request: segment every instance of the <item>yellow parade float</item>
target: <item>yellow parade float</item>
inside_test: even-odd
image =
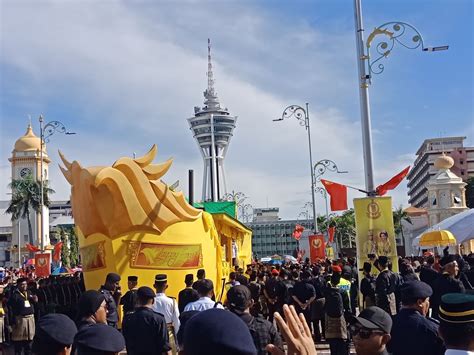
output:
[[[140,285],[153,285],[155,275],[159,273],[168,274],[169,285],[168,294],[175,297],[184,286],[184,276],[189,273],[196,274],[198,269],[205,269],[207,278],[213,280],[217,297],[221,294],[222,288],[233,264],[237,264],[242,267],[251,262],[251,231],[230,215],[223,213],[211,214],[188,203],[182,192],[175,192],[161,180],[171,166],[172,160],[157,164],[152,164],[158,150],[155,144],[147,154],[139,158],[122,157],[111,166],[104,166],[83,168],[78,161],[70,162],[59,152],[65,168],[60,167],[63,174],[71,186],[71,201],[77,234],[79,238],[80,251],[86,289],[98,289],[105,279],[106,273],[115,272],[122,276],[121,287],[126,290],[127,276],[132,275],[138,276]],[[237,255],[233,255],[232,246],[237,246]]]

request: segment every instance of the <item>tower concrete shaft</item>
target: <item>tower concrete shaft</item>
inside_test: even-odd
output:
[[[211,56],[211,50],[210,41],[208,38],[208,69],[207,76],[208,86],[204,93],[204,107],[194,107],[195,116],[187,119],[193,134],[193,135],[200,149],[204,164],[202,194],[202,201],[219,201],[227,191],[224,166],[224,162],[230,140],[236,125],[237,117],[231,116],[227,108],[222,107],[214,89],[214,83]]]

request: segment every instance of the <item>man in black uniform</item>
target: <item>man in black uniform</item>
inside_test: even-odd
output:
[[[247,286],[242,285],[238,285],[229,289],[227,293],[227,304],[230,311],[238,316],[248,327],[252,336],[258,355],[264,355],[268,354],[265,348],[268,344],[272,344],[283,351],[283,346],[281,338],[277,330],[274,325],[262,317],[255,317],[250,314],[250,309],[253,305],[253,301],[251,293]]]
[[[127,315],[124,320],[122,330],[126,342],[127,354],[134,355],[157,354],[155,355],[166,353],[171,349],[169,342],[167,326],[164,316],[152,310],[155,297],[155,292],[149,287],[143,286],[138,289],[137,294],[137,306],[135,312]]]
[[[277,276],[279,275],[278,270],[274,269],[271,272],[271,277],[266,280],[263,292],[265,297],[268,308],[268,320],[273,323],[274,314],[277,310],[276,302],[277,302],[276,286],[278,282]]]
[[[295,308],[298,314],[303,313],[309,326],[311,323],[311,303],[315,300],[316,296],[316,292],[314,287],[311,283],[311,274],[308,270],[304,270],[301,274],[301,280],[296,282],[292,290],[292,297]]]
[[[206,277],[205,269],[200,269],[197,271],[196,278],[197,276],[197,281],[196,281],[192,284],[192,288],[196,290],[197,290],[198,286],[198,282],[205,279]]]
[[[452,255],[446,255],[440,260],[440,264],[443,268],[442,274],[434,281],[433,294],[432,317],[438,319],[439,319],[438,310],[439,312],[439,306],[441,303],[441,299],[444,294],[451,293],[464,293],[465,291],[464,286],[460,280],[456,278],[459,272],[459,268],[454,256]]]
[[[187,274],[184,281],[186,286],[186,288],[180,291],[178,295],[178,307],[180,314],[184,311],[185,306],[189,303],[196,301],[199,299],[199,295],[197,291],[192,287],[193,285],[193,274]]]
[[[117,329],[118,318],[117,305],[119,304],[120,294],[120,288],[119,283],[121,279],[119,275],[115,273],[109,273],[106,277],[105,284],[98,290],[103,294],[105,298],[107,309],[107,324]]]
[[[368,307],[375,306],[375,277],[371,273],[372,264],[368,262],[364,262],[363,268],[362,269],[364,277],[361,282],[360,290],[362,294],[362,305],[364,309]]]
[[[395,292],[395,286],[393,283],[393,277],[391,276],[391,272],[388,268],[388,258],[385,256],[380,256],[377,261],[376,265],[380,271],[380,272],[376,279],[376,306],[385,310],[388,314],[392,316],[396,314],[396,300],[394,290]]]
[[[135,310],[136,301],[137,297],[137,293],[138,287],[137,288],[138,281],[138,277],[136,276],[128,276],[128,285],[129,291],[126,292],[124,296],[120,299],[120,303],[123,307],[123,311],[124,315],[131,313]]]
[[[423,265],[421,268],[419,278],[420,276],[420,280],[426,283],[431,286],[430,287],[434,288],[434,281],[438,278],[440,274],[434,269],[433,270],[434,258],[433,256],[429,256],[426,261],[426,265]]]
[[[17,287],[13,292],[11,297],[8,302],[11,308],[13,317],[9,322],[13,325],[12,338],[15,349],[15,354],[22,354],[23,350],[25,355],[31,354],[31,346],[35,333],[35,324],[33,303],[37,302],[37,296],[32,295],[30,291],[27,290],[27,278],[19,278],[17,281]]]
[[[438,324],[434,321],[426,317],[429,309],[429,298],[432,294],[432,290],[429,285],[421,281],[412,281],[406,283],[401,286],[401,291],[402,307],[399,313],[394,318],[391,333],[391,339],[387,346],[389,352],[395,355],[439,355],[444,354],[444,349],[443,342],[438,335]]]

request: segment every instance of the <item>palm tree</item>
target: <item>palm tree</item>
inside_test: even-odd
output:
[[[33,178],[31,174],[21,179],[13,179],[9,186],[12,190],[12,198],[6,212],[12,215],[11,221],[16,221],[22,218],[26,218],[28,223],[29,243],[33,244],[33,232],[30,218],[30,214],[32,211],[36,212],[40,212],[40,203],[41,187],[40,182]],[[48,187],[48,182],[44,180],[43,187],[43,201],[45,206],[50,206],[49,194],[55,191]]]
[[[355,246],[355,234],[356,236],[355,227],[355,215],[353,209],[349,209],[341,214],[342,215],[332,217],[329,226],[335,226],[335,236],[336,240],[340,239],[340,245],[341,249],[345,244],[347,247],[351,247]]]
[[[402,244],[403,246],[405,241],[404,239],[403,226],[402,222],[404,221],[410,224],[413,224],[411,219],[407,212],[403,210],[402,206],[397,207],[399,208],[393,211],[393,219],[395,234],[397,235],[401,235],[402,239]]]

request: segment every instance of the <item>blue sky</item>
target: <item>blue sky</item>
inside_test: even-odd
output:
[[[206,79],[207,37],[212,39],[215,83],[220,100],[239,119],[226,159],[227,178],[230,189],[244,192],[255,207],[279,206],[283,217],[296,217],[310,197],[306,133],[295,121],[272,122],[288,104],[310,104],[314,161],[329,157],[350,174],[336,176],[327,174],[326,178],[360,187],[364,184],[352,1],[335,0],[307,1],[149,1],[133,2],[111,1],[2,1],[0,5],[0,200],[8,200],[7,185],[10,179],[9,157],[16,138],[24,133],[29,113],[38,134],[37,116],[44,114],[46,121],[60,120],[77,136],[54,135],[48,147],[53,163],[50,170],[51,183],[56,192],[54,199],[68,199],[69,187],[57,168],[59,148],[71,160],[79,160],[83,166],[110,165],[121,156],[145,153],[154,142],[158,145],[158,162],[173,156],[174,163],[165,179],[170,183],[180,179],[182,190],[187,193],[187,169],[195,169],[197,193],[200,197],[202,160],[185,120],[193,114],[193,106],[202,105]],[[364,0],[363,11],[366,37],[374,27],[386,22],[398,20],[414,24],[422,34],[426,45],[450,45],[449,51],[433,53],[397,48],[384,62],[386,71],[374,77],[370,91],[376,184],[381,183],[414,161],[414,154],[424,139],[448,135],[467,135],[466,145],[474,145],[473,75],[473,2],[469,0],[392,1],[384,0]],[[405,184],[392,193],[395,205],[408,205]],[[318,211],[323,212],[322,200],[318,197]]]

